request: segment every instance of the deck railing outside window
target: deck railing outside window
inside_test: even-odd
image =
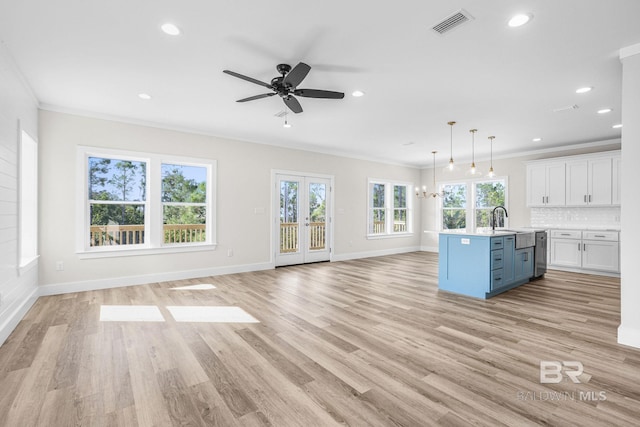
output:
[[[90,227],[90,246],[105,246],[143,244],[145,241],[145,227],[141,224],[136,225],[94,225]],[[206,224],[164,224],[164,244],[206,242]]]

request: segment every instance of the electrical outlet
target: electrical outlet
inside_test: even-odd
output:
[[[228,249],[227,254],[228,257],[233,257],[233,249]]]
[[[56,264],[56,271],[63,271],[64,269],[64,265],[63,261],[57,261]]]

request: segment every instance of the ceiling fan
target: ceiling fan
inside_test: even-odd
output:
[[[292,68],[289,64],[279,64],[276,68],[281,75],[272,79],[270,83],[266,83],[250,77],[228,70],[223,70],[223,72],[238,78],[254,83],[272,90],[273,92],[253,96],[237,100],[237,102],[245,102],[272,96],[277,94],[281,97],[288,108],[295,113],[301,113],[303,110],[299,102],[294,96],[311,98],[340,99],[344,98],[344,93],[332,91],[313,89],[298,89],[297,87],[304,79],[312,68],[308,65],[301,62]]]

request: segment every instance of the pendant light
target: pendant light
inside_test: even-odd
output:
[[[490,141],[490,166],[488,176],[492,179],[495,175],[492,163],[492,153],[493,141],[495,138],[495,136],[489,136],[488,138]]]
[[[435,156],[438,151],[432,151],[433,159],[433,190],[431,193],[427,193],[427,187],[425,186],[422,187],[422,194],[420,194],[419,188],[416,188],[416,196],[419,198],[426,198],[430,197],[434,198],[439,197],[444,197],[444,192],[436,192],[436,181]]]
[[[471,175],[475,175],[476,174],[475,155],[475,134],[477,131],[477,129],[472,129],[468,132],[470,132],[472,136],[472,161],[470,171],[469,171]]]
[[[454,121],[450,121],[447,123],[450,127],[450,157],[448,167],[449,171],[453,171],[454,167],[454,162],[452,154],[452,132],[453,126],[457,123]]]

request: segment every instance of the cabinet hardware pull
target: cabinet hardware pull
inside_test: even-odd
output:
[[[591,202],[592,197],[590,194],[588,197],[588,202]]]
[[[584,203],[588,202],[587,201],[587,197],[585,194],[583,198]]]
[[[583,251],[586,251],[586,244],[583,244]]]
[[[604,238],[607,236],[601,235],[594,235],[594,237],[600,238]]]
[[[570,236],[570,234],[568,233],[561,233],[562,236]]]
[[[498,277],[499,278],[494,278],[494,281],[499,281],[502,279]]]
[[[581,251],[581,243],[578,243],[578,250]]]
[[[545,201],[545,196],[543,196],[542,198],[542,202],[544,205]]]

